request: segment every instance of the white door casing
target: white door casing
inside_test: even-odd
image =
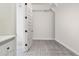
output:
[[[18,3],[16,4],[16,25],[18,25],[16,26],[16,32],[17,32],[17,40],[16,43],[17,43],[17,54],[18,56],[22,56],[25,55],[25,53],[27,53],[27,51],[31,47],[31,42],[32,42],[32,31],[33,31],[32,28],[31,28],[32,26],[29,26],[29,25],[32,25],[32,23],[29,22],[29,20],[33,19],[30,16],[32,16],[32,13],[29,13],[29,12],[32,12],[31,8],[32,8],[30,3],[27,4],[28,8],[30,8],[30,10],[27,11],[27,10],[25,10],[26,9],[25,3]],[[28,13],[28,16],[29,18],[25,19],[25,16],[27,16]],[[24,31],[27,30],[27,32]],[[27,23],[30,23],[30,24]],[[27,46],[26,46],[27,43]],[[27,13],[25,14],[25,13]],[[29,15],[31,15],[29,16]],[[29,19],[29,18],[31,18]],[[31,7],[31,8],[30,7]],[[28,20],[27,19],[28,19]],[[30,28],[30,29],[29,29]]]

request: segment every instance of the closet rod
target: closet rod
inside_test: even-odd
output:
[[[51,10],[31,10],[34,12],[49,12]]]
[[[47,10],[31,10],[34,12],[47,12],[52,11],[50,12],[55,12],[54,8],[51,8]]]

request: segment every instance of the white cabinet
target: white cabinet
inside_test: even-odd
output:
[[[9,41],[2,42],[2,45],[0,45],[0,56],[12,56],[16,55],[16,43],[15,39],[13,39]]]
[[[32,26],[33,28],[32,19],[32,7],[31,3],[27,3],[27,5],[25,5],[25,31],[26,29],[25,34],[25,51],[28,51],[30,49],[32,42],[32,34],[33,30]]]

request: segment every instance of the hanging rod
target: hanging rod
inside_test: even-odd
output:
[[[52,8],[51,8],[47,10],[31,10],[34,12],[47,12],[52,11],[50,12],[54,12],[56,11]]]
[[[49,12],[51,10],[31,10],[34,12]]]

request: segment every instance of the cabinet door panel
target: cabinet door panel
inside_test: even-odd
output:
[[[7,56],[8,52],[6,45],[1,45],[3,46],[0,46],[1,53],[0,54],[2,56]]]
[[[6,43],[3,44],[5,45],[0,46],[0,55],[5,56],[9,56],[14,54],[12,53],[11,55],[11,52],[15,52],[13,53],[16,54],[16,45],[15,47],[16,43],[15,45],[15,40],[11,40],[13,41],[10,41]]]

